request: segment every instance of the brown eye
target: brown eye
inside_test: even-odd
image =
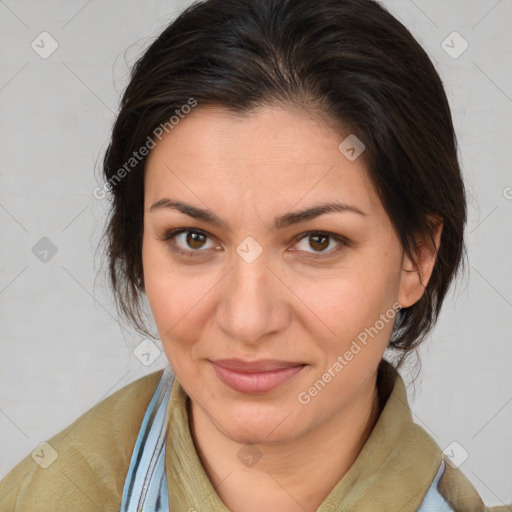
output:
[[[204,232],[194,229],[178,228],[166,233],[163,240],[169,243],[172,250],[186,256],[200,256],[205,254],[210,249],[216,248],[216,247],[212,240],[210,247],[207,244],[210,237]]]
[[[196,249],[201,249],[204,244],[206,237],[203,235],[199,233],[189,231],[186,235],[185,240],[186,244],[190,247]]]
[[[327,232],[310,232],[304,234],[296,245],[297,245],[297,249],[306,253],[313,257],[320,257],[332,255],[344,247],[349,246],[349,243],[343,237]]]
[[[329,245],[329,237],[324,235],[310,235],[309,237],[309,241],[310,245],[313,249],[322,251],[326,249]]]

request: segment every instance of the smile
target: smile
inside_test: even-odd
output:
[[[218,378],[226,385],[232,389],[239,392],[249,394],[258,394],[268,392],[287,382],[304,368],[304,364],[279,363],[267,361],[254,364],[249,363],[245,364],[231,360],[225,361],[212,361],[212,365]]]

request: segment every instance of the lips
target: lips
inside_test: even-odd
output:
[[[215,364],[221,367],[245,373],[257,373],[284,369],[292,367],[300,366],[304,363],[296,363],[269,359],[250,362],[246,362],[238,359],[222,359],[220,360],[211,361]]]
[[[234,390],[242,393],[255,394],[268,392],[283,384],[288,381],[304,368],[306,364],[300,363],[275,360],[244,361],[236,359],[224,359],[220,360],[211,361],[213,367],[219,380]]]

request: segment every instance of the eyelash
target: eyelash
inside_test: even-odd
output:
[[[315,259],[329,257],[336,253],[344,247],[349,247],[350,245],[349,241],[343,237],[330,232],[313,230],[303,233],[296,238],[297,243],[306,238],[313,236],[323,236],[334,240],[340,243],[339,247],[324,253],[310,253],[304,258]],[[164,242],[169,242],[178,235],[184,233],[196,233],[211,239],[208,233],[199,229],[193,228],[178,228],[166,232],[162,239]],[[191,258],[201,256],[205,250],[199,249],[195,251],[182,249],[175,246],[171,246],[172,250],[179,253],[183,256]]]

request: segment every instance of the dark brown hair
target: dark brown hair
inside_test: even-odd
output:
[[[126,164],[137,150],[146,144],[156,128],[165,123],[193,98],[199,106],[216,105],[241,115],[248,115],[258,107],[275,104],[304,109],[356,135],[367,147],[363,154],[370,178],[407,254],[414,259],[417,236],[425,236],[433,242],[430,215],[441,218],[444,224],[435,267],[421,299],[413,305],[399,311],[389,347],[399,350],[399,367],[407,354],[421,343],[435,323],[449,286],[457,272],[464,264],[465,250],[463,236],[466,214],[465,192],[457,156],[457,145],[449,106],[441,80],[426,53],[406,28],[383,7],[373,0],[208,0],[192,4],[158,36],[133,67],[103,162],[104,179],[109,185],[112,203],[105,235],[109,265],[109,276],[119,309],[141,333],[149,334],[141,317],[141,298],[144,291],[142,248],[145,157],[127,169]]]

